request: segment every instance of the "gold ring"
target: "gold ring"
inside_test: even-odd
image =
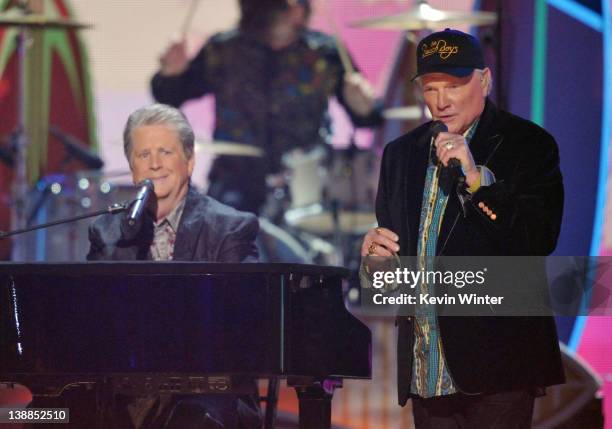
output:
[[[373,241],[368,248],[368,255],[370,255],[374,254],[376,247],[376,245]]]
[[[378,227],[376,227],[375,230],[377,234],[381,234],[381,232],[382,228]]]

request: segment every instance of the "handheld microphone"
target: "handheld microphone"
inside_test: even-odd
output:
[[[449,176],[453,181],[457,181],[459,186],[463,185],[465,181],[465,177],[459,160],[455,158],[450,158],[445,169],[443,171],[444,176]],[[430,129],[434,141],[441,132],[448,132],[448,127],[441,120],[437,120],[432,122]],[[438,162],[437,157],[435,153],[435,145],[434,148],[434,159],[436,163]]]
[[[434,140],[436,139],[438,135],[442,132],[448,132],[448,127],[442,121],[438,120],[432,122],[430,129],[430,131]]]
[[[434,142],[438,136],[442,132],[447,132],[448,130],[447,126],[440,120],[435,120],[437,121],[433,121],[430,127],[430,132]],[[435,145],[432,144],[430,151],[430,157],[434,164],[438,164],[439,160],[437,156],[436,149]]]
[[[132,204],[128,215],[127,220],[129,226],[133,226],[140,218],[145,210],[149,201],[151,194],[154,193],[154,186],[153,182],[149,179],[145,179],[138,184],[140,188],[136,198]]]

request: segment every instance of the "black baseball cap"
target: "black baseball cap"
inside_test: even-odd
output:
[[[471,35],[454,29],[447,28],[443,31],[433,33],[422,39],[417,46],[417,74],[411,79],[413,80],[420,76],[430,73],[444,73],[459,77],[464,77],[470,75],[474,69],[481,69],[485,68],[484,58],[481,46],[478,40]]]

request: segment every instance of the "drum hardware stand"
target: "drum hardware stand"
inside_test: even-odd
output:
[[[86,168],[98,170],[103,167],[104,163],[100,158],[84,149],[82,144],[73,136],[66,134],[58,127],[54,125],[50,127],[51,134],[58,138],[62,144],[66,147],[66,156],[61,162],[58,174],[62,174],[71,160],[76,160],[84,164]],[[26,218],[25,226],[29,227],[46,201],[51,189],[52,184],[43,177],[37,184],[44,186],[32,207]]]
[[[344,266],[352,261],[352,254],[350,234],[343,232],[340,218],[343,208],[342,203],[336,198],[331,198],[329,205],[332,216],[333,228],[333,242],[340,251],[339,264]],[[356,144],[355,137],[355,130],[354,128],[349,141],[349,145],[346,150],[341,167],[341,174],[349,179],[350,192],[349,209],[355,209],[357,206],[357,201],[358,179],[354,171],[353,162],[359,149]],[[349,227],[348,230],[354,230]]]
[[[37,182],[36,188],[39,190],[29,211],[26,215],[25,229],[31,227],[47,201],[52,191],[55,181],[49,181],[44,177]],[[68,231],[66,242],[70,253],[70,260],[76,260],[76,223],[72,223]],[[75,201],[67,200],[68,205],[73,206],[75,205]],[[24,254],[24,260],[26,257]]]
[[[13,135],[14,141],[14,160],[15,176],[12,188],[12,198],[11,211],[12,227],[18,230],[25,227],[25,197],[27,190],[26,163],[26,153],[28,142],[26,128],[26,109],[25,105],[26,81],[26,71],[25,67],[27,43],[27,32],[26,27],[20,27],[16,39],[16,50],[18,58],[18,74],[19,78],[18,95],[18,117],[16,129]],[[12,244],[12,260],[21,260],[25,254],[22,243],[15,239]],[[27,4],[27,0],[21,0],[16,3],[18,10],[19,8],[25,16],[30,13]]]
[[[8,168],[12,168],[14,164],[15,153],[16,143],[16,137],[15,133],[11,133],[7,140],[3,140],[9,144],[0,145],[0,161],[5,164]]]
[[[340,251],[338,259],[338,263],[340,266],[344,266],[346,261],[346,257],[345,253],[346,249],[346,241],[343,233],[340,227],[340,213],[341,207],[340,202],[336,199],[332,199],[329,204],[331,213],[334,231],[333,236],[333,243]]]
[[[26,227],[30,227],[34,221],[34,220],[45,203],[51,191],[52,184],[48,182],[43,178],[38,182],[38,186],[39,185],[43,185],[44,187],[40,192],[38,196],[26,218]],[[39,186],[36,187],[40,189]]]
[[[74,136],[66,133],[58,126],[54,125],[51,125],[49,131],[54,136],[62,143],[66,150],[66,156],[62,162],[61,167],[62,171],[70,161],[74,159],[82,163],[88,170],[100,170],[104,165],[103,160],[89,151],[84,143]]]
[[[68,165],[71,160],[75,160],[83,164],[87,169],[100,169],[104,164],[101,159],[84,148],[84,144],[75,137],[65,133],[57,126],[53,125],[50,128],[50,133],[56,137],[66,148],[66,155],[60,164],[58,174],[67,176],[61,172],[66,171]],[[37,184],[38,192],[31,207],[26,214],[26,208],[24,208],[24,214],[26,221],[24,227],[30,227],[49,198],[54,182],[42,177]],[[76,253],[77,237],[76,223],[72,223],[68,231],[67,238],[68,250],[70,254],[70,259],[74,261],[77,257]],[[72,196],[67,202],[69,205],[74,206],[78,205],[76,196]]]
[[[351,200],[350,204],[352,209],[356,210],[358,203],[357,193],[358,189],[357,177],[355,173],[354,167],[354,160],[357,154],[358,150],[355,139],[355,134],[356,130],[354,128],[350,138],[350,143],[349,147],[347,151],[347,157],[345,166],[347,173],[349,176],[349,183],[351,191]],[[353,224],[351,230],[355,228],[355,218],[353,218]],[[347,252],[351,253],[350,252],[350,248],[347,248]]]

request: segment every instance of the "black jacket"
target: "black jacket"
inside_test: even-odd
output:
[[[465,255],[510,256],[548,255],[555,249],[561,223],[564,194],[557,146],[553,137],[535,124],[498,109],[488,99],[470,146],[476,165],[486,165],[496,176],[496,183],[479,189],[463,207],[455,191],[450,194],[437,242],[437,254],[451,256]],[[492,392],[562,383],[564,378],[555,326],[553,317],[439,317],[439,325],[444,353],[453,381],[460,391],[468,393]],[[416,256],[422,199],[430,146],[430,124],[425,124],[387,145],[384,151],[376,207],[379,226],[388,228],[399,234],[400,256]],[[409,396],[412,369],[413,327],[411,318],[398,318],[398,392],[400,404],[404,405]],[[483,214],[476,204],[483,200],[497,215],[495,222]]]

